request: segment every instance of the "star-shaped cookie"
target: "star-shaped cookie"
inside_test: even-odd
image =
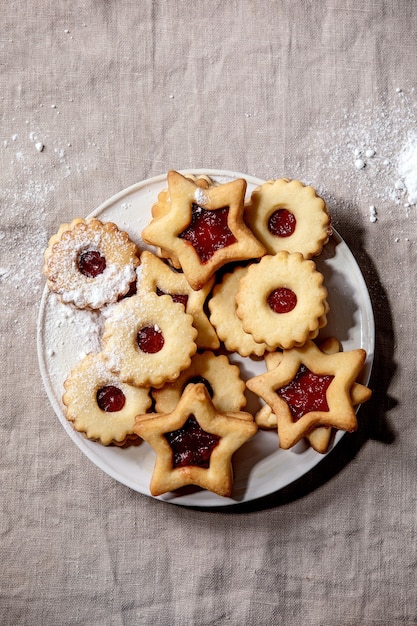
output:
[[[215,349],[219,347],[220,343],[216,333],[205,312],[204,305],[214,283],[214,277],[207,282],[202,289],[196,291],[191,288],[183,273],[178,272],[174,270],[158,257],[149,251],[143,251],[140,258],[141,262],[138,272],[138,290],[155,292],[159,295],[168,294],[175,301],[183,304],[187,313],[193,316],[193,324],[198,332],[196,342],[198,349]]]
[[[230,496],[232,492],[233,480],[232,454],[256,433],[257,427],[251,414],[245,412],[221,413],[215,408],[204,383],[188,385],[174,411],[168,414],[155,414],[151,417],[137,416],[134,432],[150,444],[156,453],[156,459],[150,486],[151,494],[155,496],[189,485],[195,485],[223,496]]]
[[[357,427],[357,420],[351,397],[351,389],[363,366],[367,354],[363,349],[359,349],[331,354],[323,353],[312,340],[308,340],[304,346],[283,351],[281,361],[274,369],[247,381],[247,387],[261,397],[271,408],[276,416],[280,448],[289,449],[316,427],[325,426],[347,431],[354,431]]]
[[[247,183],[243,178],[203,189],[195,182],[174,171],[170,171],[167,178],[171,206],[170,210],[154,219],[142,230],[142,237],[144,241],[169,253],[178,261],[191,287],[196,290],[200,289],[218,269],[228,262],[258,258],[265,254],[265,248],[255,237],[243,221],[244,201]]]
[[[306,434],[306,438],[314,450],[322,454],[327,452],[331,440],[333,428],[324,426],[318,426]],[[259,428],[272,429],[277,429],[277,418],[268,404],[266,404],[256,413],[255,420]],[[350,390],[350,395],[353,407],[356,407],[370,399],[372,392],[368,387],[358,382],[354,382]],[[319,347],[321,351],[327,354],[333,354],[338,353],[341,349],[341,344],[335,337],[330,337],[320,343]],[[276,352],[268,353],[265,357],[266,364],[269,371],[277,367],[282,360],[283,356],[282,352]]]

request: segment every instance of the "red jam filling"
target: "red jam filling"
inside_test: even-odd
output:
[[[210,396],[213,397],[214,392],[212,387],[208,380],[201,376],[197,375],[196,376],[189,378],[186,382],[184,386],[183,391],[188,384],[196,384],[203,383],[205,386]]]
[[[276,390],[276,392],[289,406],[293,420],[296,421],[306,414],[312,411],[318,411],[327,412],[329,409],[326,396],[327,390],[334,377],[333,375],[318,375],[309,370],[305,365],[301,365],[294,379],[287,385]]]
[[[140,350],[144,352],[149,354],[153,354],[159,352],[163,348],[165,341],[162,332],[155,326],[148,326],[139,330],[137,334],[137,343]]]
[[[98,390],[96,395],[97,403],[99,407],[102,411],[109,412],[116,412],[122,410],[125,404],[126,399],[124,394],[119,388],[112,385],[108,385]]]
[[[273,311],[278,314],[288,313],[294,309],[297,303],[297,297],[295,293],[290,289],[285,287],[281,287],[272,291],[269,295],[267,299],[268,304]]]
[[[208,262],[217,250],[222,249],[236,242],[236,238],[228,227],[228,221],[229,207],[225,207],[214,210],[207,210],[194,203],[192,205],[192,219],[190,224],[183,232],[179,234],[179,237],[186,240],[191,243],[203,264]]]
[[[210,463],[210,457],[213,450],[218,444],[220,437],[214,434],[208,433],[201,428],[194,415],[190,415],[183,427],[175,431],[169,432],[164,435],[173,451],[173,468],[179,467],[196,466],[208,469]]]
[[[80,272],[85,276],[89,278],[94,278],[103,273],[106,267],[106,261],[105,257],[101,255],[98,251],[94,250],[89,250],[80,254],[78,261],[78,267]]]
[[[184,294],[172,294],[170,293],[168,294],[160,289],[161,288],[157,287],[156,292],[158,296],[165,295],[170,295],[172,299],[175,303],[180,303],[184,305],[184,308],[186,308],[188,301],[188,295]]]
[[[271,234],[278,237],[288,237],[292,235],[295,229],[296,225],[296,219],[293,213],[286,209],[282,208],[275,211],[270,217],[268,221],[268,229]]]

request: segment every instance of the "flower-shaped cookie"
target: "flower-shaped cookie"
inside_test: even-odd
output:
[[[173,302],[170,296],[166,295],[159,296],[155,293],[141,293],[123,300],[115,305],[105,323],[103,337],[103,353],[111,370],[118,374],[121,380],[138,386],[160,386],[167,382],[171,382],[179,376],[180,372],[188,367],[197,348],[195,342],[197,331],[194,327],[192,316],[186,313],[182,304]]]
[[[313,341],[309,340],[302,347],[284,350],[280,362],[274,369],[248,380],[247,387],[261,397],[271,408],[276,416],[280,448],[287,449],[293,446],[315,428],[319,426],[325,426],[347,431],[354,431],[357,427],[356,414],[352,404],[351,389],[363,366],[367,354],[363,349],[359,349],[327,355],[319,349]]]
[[[142,231],[143,241],[158,247],[178,260],[185,275],[192,288],[198,290],[209,280],[216,270],[229,262],[261,257],[265,251],[263,245],[256,239],[243,220],[244,199],[246,188],[246,180],[240,179],[203,189],[195,182],[172,170],[168,174],[168,184],[171,207],[169,211],[152,220]]]
[[[233,480],[232,454],[256,433],[257,427],[250,414],[243,412],[231,416],[226,413],[220,413],[214,406],[206,387],[202,382],[187,387],[174,411],[168,414],[155,414],[155,417],[138,418],[134,429],[137,435],[149,443],[156,452],[156,459],[150,487],[151,494],[155,496],[189,485],[195,485],[223,496],[230,496],[232,492]]]
[[[153,396],[155,400],[155,410],[159,413],[168,413],[175,409],[185,388],[191,383],[204,382],[216,407],[220,412],[231,413],[239,411],[246,405],[245,384],[240,375],[240,370],[238,366],[230,363],[226,355],[216,355],[210,351],[202,352],[195,354],[192,358],[190,367],[181,373],[177,380],[158,389],[153,391]]]
[[[96,219],[85,220],[77,217],[69,224],[62,224],[56,235],[52,236],[45,252],[44,271],[49,289],[59,294],[64,303],[71,303],[80,308],[98,309],[109,303],[113,303],[128,292],[131,284],[136,278],[135,269],[139,264],[136,245],[131,242],[126,232],[120,231],[114,223],[103,223]]]
[[[236,297],[237,307],[236,311],[245,331],[251,334],[256,342],[265,343],[272,348],[289,348],[302,345],[307,339],[316,337],[319,331],[327,322],[326,315],[328,311],[327,290],[324,285],[323,275],[317,270],[313,261],[304,259],[301,253],[290,253],[283,251],[273,256],[269,255],[262,258],[260,262],[249,266],[246,275],[241,279]]]
[[[307,433],[305,437],[308,441],[313,449],[322,454],[327,452],[332,435],[332,428],[324,426],[319,426]],[[266,404],[256,413],[255,420],[259,428],[268,429],[277,429],[277,418],[268,404]],[[355,381],[350,390],[350,396],[354,408],[370,399],[372,394],[371,390],[367,387]],[[341,344],[336,338],[330,337],[320,343],[319,347],[322,352],[326,354],[337,354],[341,349]],[[265,361],[269,372],[281,363],[283,356],[282,352],[273,352],[265,355]]]
[[[161,295],[168,294],[175,301],[183,304],[187,313],[192,315],[194,325],[198,332],[196,343],[199,349],[217,349],[220,343],[216,333],[205,312],[204,305],[214,283],[214,277],[207,282],[200,290],[193,290],[183,274],[172,269],[163,261],[155,255],[148,251],[144,251],[141,256],[141,264],[138,271],[138,291],[144,292],[148,291]]]
[[[63,402],[66,408],[66,417],[73,425],[75,430],[83,433],[88,438],[106,445],[113,443],[123,445],[128,438],[137,438],[133,430],[136,415],[145,414],[151,404],[149,390],[137,387],[121,382],[117,376],[109,370],[102,353],[88,355],[74,368],[64,384],[66,391],[63,397]]]
[[[319,197],[313,187],[304,185],[298,180],[278,179],[266,182],[252,192],[250,201],[245,208],[245,220],[258,239],[262,242],[266,249],[268,254],[274,254],[282,250],[302,253],[305,258],[310,258],[320,253],[327,242],[331,233],[331,222],[327,207],[323,199]]]
[[[247,274],[247,267],[236,267],[233,271],[225,275],[220,283],[215,285],[212,296],[208,303],[210,314],[210,320],[216,330],[218,336],[223,342],[227,350],[231,352],[237,352],[244,357],[251,355],[262,356],[266,350],[272,350],[263,342],[256,342],[251,334],[247,333],[243,328],[241,319],[236,315],[236,303],[235,298],[237,293],[241,278]]]

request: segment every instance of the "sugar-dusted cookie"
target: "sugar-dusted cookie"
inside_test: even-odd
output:
[[[325,426],[319,426],[307,433],[305,438],[308,440],[313,449],[320,453],[324,454],[328,449],[333,429]],[[266,404],[255,414],[255,420],[259,428],[264,429],[277,429],[277,418],[268,404]],[[350,390],[350,395],[353,406],[357,406],[367,401],[371,397],[372,391],[367,387],[355,381]],[[335,354],[341,350],[341,344],[336,338],[330,337],[320,343],[319,347],[321,351],[327,354]],[[277,367],[282,360],[283,356],[281,352],[273,352],[265,355],[265,360],[268,371]]]
[[[363,349],[359,349],[331,354],[323,353],[312,340],[308,340],[302,347],[284,350],[280,362],[274,369],[248,380],[247,387],[262,398],[271,408],[276,416],[280,448],[289,449],[319,425],[347,431],[354,431],[358,427],[351,396],[351,389],[363,366],[367,354]]]
[[[263,342],[274,348],[289,348],[302,345],[307,339],[316,337],[319,331],[327,322],[326,315],[328,311],[327,292],[322,274],[317,270],[313,261],[304,259],[301,253],[290,253],[284,251],[263,257],[259,263],[250,265],[246,274],[241,278],[236,297],[237,308],[236,313],[241,320],[244,330],[252,335],[256,342]]]
[[[233,479],[232,454],[256,433],[257,427],[250,414],[242,412],[231,416],[216,409],[204,384],[198,383],[187,387],[173,412],[166,414],[155,414],[154,418],[137,419],[134,429],[137,435],[149,443],[156,453],[156,459],[150,486],[151,494],[155,496],[189,485],[194,485],[213,492],[221,496],[230,496],[233,488]]]
[[[173,302],[170,296],[166,295],[159,296],[155,293],[140,293],[124,300],[115,305],[105,323],[103,337],[103,351],[110,369],[119,375],[121,380],[139,386],[160,386],[167,382],[171,382],[179,376],[180,372],[188,367],[196,350],[195,342],[197,331],[194,327],[192,316],[186,313],[182,304]]]
[[[215,271],[229,262],[261,257],[265,250],[243,221],[243,214],[246,180],[240,179],[203,189],[195,182],[172,170],[168,174],[168,185],[171,209],[150,222],[142,232],[143,241],[158,247],[178,260],[185,275],[192,288],[198,290],[212,277]]]
[[[282,250],[302,253],[305,258],[310,258],[320,253],[327,242],[331,233],[331,222],[327,206],[323,199],[319,197],[313,187],[304,185],[298,180],[278,179],[266,182],[253,191],[250,201],[245,208],[245,221],[257,237],[264,245],[268,254],[274,254]]]
[[[117,376],[108,369],[105,359],[101,353],[95,354],[91,353],[84,358],[72,371],[64,384],[66,390],[63,397],[67,419],[73,424],[74,429],[82,433],[88,438],[96,441],[105,445],[113,444],[122,445],[130,438],[137,438],[133,430],[136,415],[145,414],[151,405],[149,390],[137,387],[121,382]]]
[[[235,297],[238,289],[241,278],[246,275],[247,267],[236,267],[233,271],[225,275],[219,284],[215,285],[212,296],[208,303],[210,314],[210,320],[216,330],[218,336],[230,352],[237,352],[244,357],[251,355],[262,356],[268,349],[273,350],[263,342],[256,342],[251,334],[244,331],[241,319],[237,317]]]
[[[216,355],[210,351],[195,354],[192,358],[190,367],[181,373],[177,380],[158,389],[153,391],[153,396],[155,400],[155,411],[159,413],[168,413],[174,410],[184,390],[188,384],[202,382],[206,385],[215,407],[220,411],[229,413],[240,411],[246,404],[245,390],[246,386],[240,375],[239,367],[231,363],[226,355]]]
[[[129,291],[130,285],[136,279],[135,269],[139,263],[136,245],[129,238],[126,232],[120,231],[115,224],[102,222],[97,219],[86,220],[77,217],[69,224],[62,224],[56,235],[51,237],[44,255],[45,261],[43,270],[50,290],[58,293],[64,303],[71,303],[80,308],[98,309],[107,304],[115,302]]]
[[[198,332],[196,342],[198,349],[217,349],[220,344],[218,337],[206,314],[204,308],[205,303],[214,283],[214,277],[207,282],[200,290],[193,290],[183,274],[172,269],[163,261],[155,255],[148,251],[144,251],[141,256],[141,263],[138,273],[138,290],[154,292],[160,295],[169,294],[173,300],[183,304],[187,313],[193,316],[193,323]]]

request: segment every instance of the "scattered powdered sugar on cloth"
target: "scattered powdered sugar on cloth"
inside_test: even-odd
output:
[[[304,180],[314,186],[330,205],[336,206],[341,204],[354,205],[363,210],[371,222],[376,223],[386,215],[389,208],[395,206],[409,215],[417,201],[417,94],[413,88],[407,92],[398,88],[378,102],[358,104],[354,109],[332,113],[327,127],[315,131],[316,138],[308,156],[306,170],[302,175]],[[339,189],[339,197],[335,199],[335,192]]]

